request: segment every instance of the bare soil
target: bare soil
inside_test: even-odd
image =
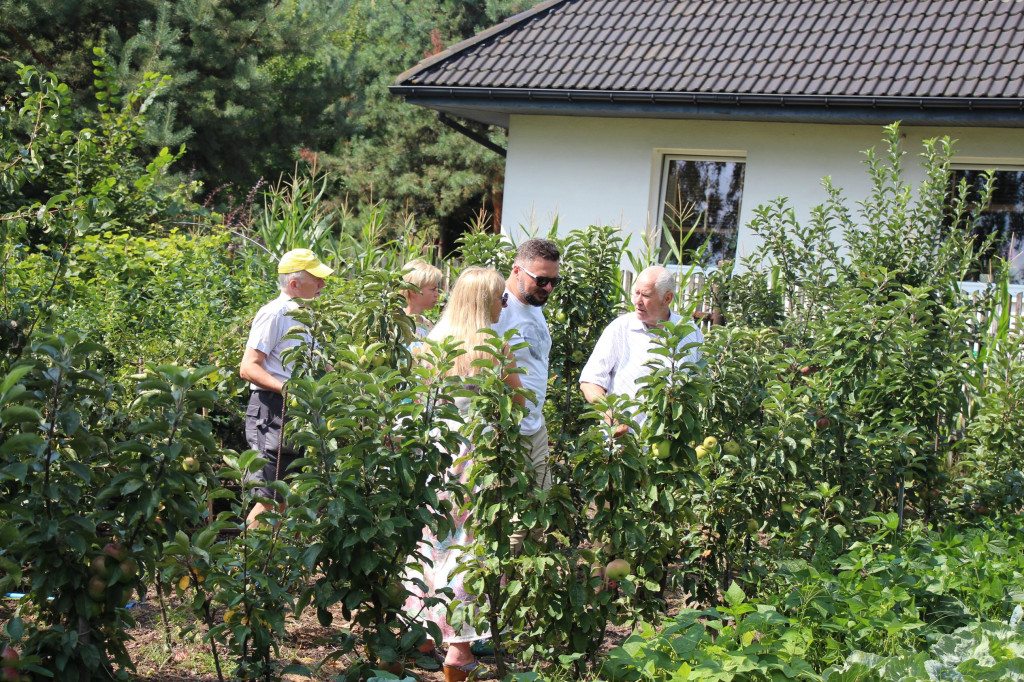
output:
[[[219,682],[213,667],[209,644],[203,643],[197,633],[189,638],[172,636],[178,628],[173,627],[169,650],[164,648],[165,632],[155,594],[151,594],[152,599],[133,608],[138,627],[128,630],[132,640],[127,644],[138,669],[135,678],[141,682]],[[289,625],[287,638],[280,643],[278,662],[302,664],[313,670],[335,649],[332,640],[337,631],[337,627],[325,628],[318,623],[313,609],[307,609],[300,618]],[[327,663],[311,676],[286,675],[283,679],[289,682],[301,680],[332,680],[355,661],[356,654],[350,654],[333,663]],[[607,651],[619,645],[630,633],[630,628],[609,625],[601,651]],[[414,675],[424,682],[443,682],[444,676],[442,670],[429,670],[411,666],[406,673]],[[676,595],[669,595],[669,615],[683,606],[685,600]],[[230,679],[231,662],[226,660],[227,652],[222,650],[220,657],[225,679]],[[493,657],[482,657],[482,663],[494,665]],[[335,614],[335,624],[343,623],[340,612]],[[168,604],[170,610],[178,605],[172,602]]]
[[[155,590],[151,589],[146,601],[132,606],[131,611],[138,625],[128,631],[130,638],[127,648],[136,666],[135,680],[142,682],[219,682],[209,644],[202,642],[205,625],[201,625],[188,636],[181,634],[185,626],[194,624],[190,616],[186,617],[178,599],[172,596],[166,604],[172,626],[165,628]],[[332,680],[357,660],[357,652],[341,657],[336,662],[320,663],[337,649],[335,640],[340,628],[347,628],[338,608],[333,625],[329,628],[320,625],[311,607],[298,619],[289,624],[286,637],[280,644],[280,653],[275,659],[284,666],[290,663],[301,664],[314,671],[310,676],[286,675],[283,679],[289,682],[304,680]],[[609,625],[602,648],[605,652],[619,645],[631,633],[629,628]],[[425,682],[444,682],[442,670],[431,670],[410,666],[405,674],[414,676]],[[221,649],[219,655],[225,681],[232,679],[231,673],[234,667],[226,650]],[[668,614],[673,614],[685,605],[685,599],[670,593],[668,600]],[[14,602],[3,600],[0,604],[0,622],[6,621],[12,614]],[[482,662],[493,667],[494,657],[482,657]]]

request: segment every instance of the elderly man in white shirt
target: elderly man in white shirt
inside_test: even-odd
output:
[[[283,254],[278,265],[279,296],[259,309],[253,321],[239,370],[240,377],[250,382],[251,393],[246,412],[246,438],[250,447],[258,451],[267,462],[263,469],[250,475],[249,480],[262,485],[255,490],[260,497],[270,497],[279,502],[279,496],[265,485],[283,477],[299,453],[282,440],[284,417],[284,385],[292,376],[292,364],[284,362],[283,353],[304,342],[296,338],[283,338],[295,329],[304,330],[303,326],[290,316],[300,306],[299,300],[309,300],[318,297],[333,269],[322,263],[314,253],[307,249],[295,249]],[[256,526],[258,516],[269,508],[258,501],[247,516],[247,525]],[[306,343],[311,342],[308,333],[303,333]]]
[[[635,310],[613,320],[603,332],[580,376],[580,387],[587,401],[594,404],[608,394],[626,395],[634,399],[639,389],[638,380],[651,372],[645,365],[654,357],[650,352],[654,344],[654,336],[651,331],[667,321],[677,324],[684,319],[669,306],[674,296],[675,280],[671,272],[661,266],[651,266],[642,271],[635,280],[632,292],[632,302]],[[681,341],[680,346],[704,342],[700,330],[696,328]],[[699,347],[694,346],[685,361],[696,362],[701,358]],[[629,428],[623,423],[616,427],[615,435],[620,436]],[[636,415],[640,422],[644,415]]]

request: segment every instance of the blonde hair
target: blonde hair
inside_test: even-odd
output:
[[[479,330],[492,327],[491,312],[497,298],[501,296],[505,288],[505,279],[494,268],[470,267],[463,271],[456,281],[449,297],[449,301],[438,322],[426,338],[440,342],[448,337],[461,342],[465,353],[457,358],[453,367],[447,374],[468,377],[480,372],[480,368],[472,366],[472,362],[477,359],[491,357],[486,353],[475,350],[488,336]]]
[[[421,291],[430,286],[439,286],[442,279],[442,273],[440,269],[420,259],[415,259],[408,262],[404,267],[405,273],[403,276],[403,280],[418,287]]]

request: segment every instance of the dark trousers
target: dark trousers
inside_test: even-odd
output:
[[[250,448],[258,451],[261,457],[267,460],[267,464],[260,470],[252,472],[246,476],[246,481],[259,484],[267,483],[284,478],[291,464],[299,457],[299,453],[286,443],[282,444],[283,412],[283,396],[278,393],[262,390],[252,390],[246,412],[245,431],[247,441]],[[253,494],[280,502],[280,496],[267,487],[260,486],[253,489]]]

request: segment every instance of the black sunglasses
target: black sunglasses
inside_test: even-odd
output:
[[[552,289],[558,286],[562,279],[560,276],[553,277],[537,276],[521,265],[518,267],[535,280],[538,287],[545,288],[550,285]]]
[[[502,302],[502,308],[507,308],[508,304],[508,298],[509,294],[507,291],[503,293],[501,298]]]

